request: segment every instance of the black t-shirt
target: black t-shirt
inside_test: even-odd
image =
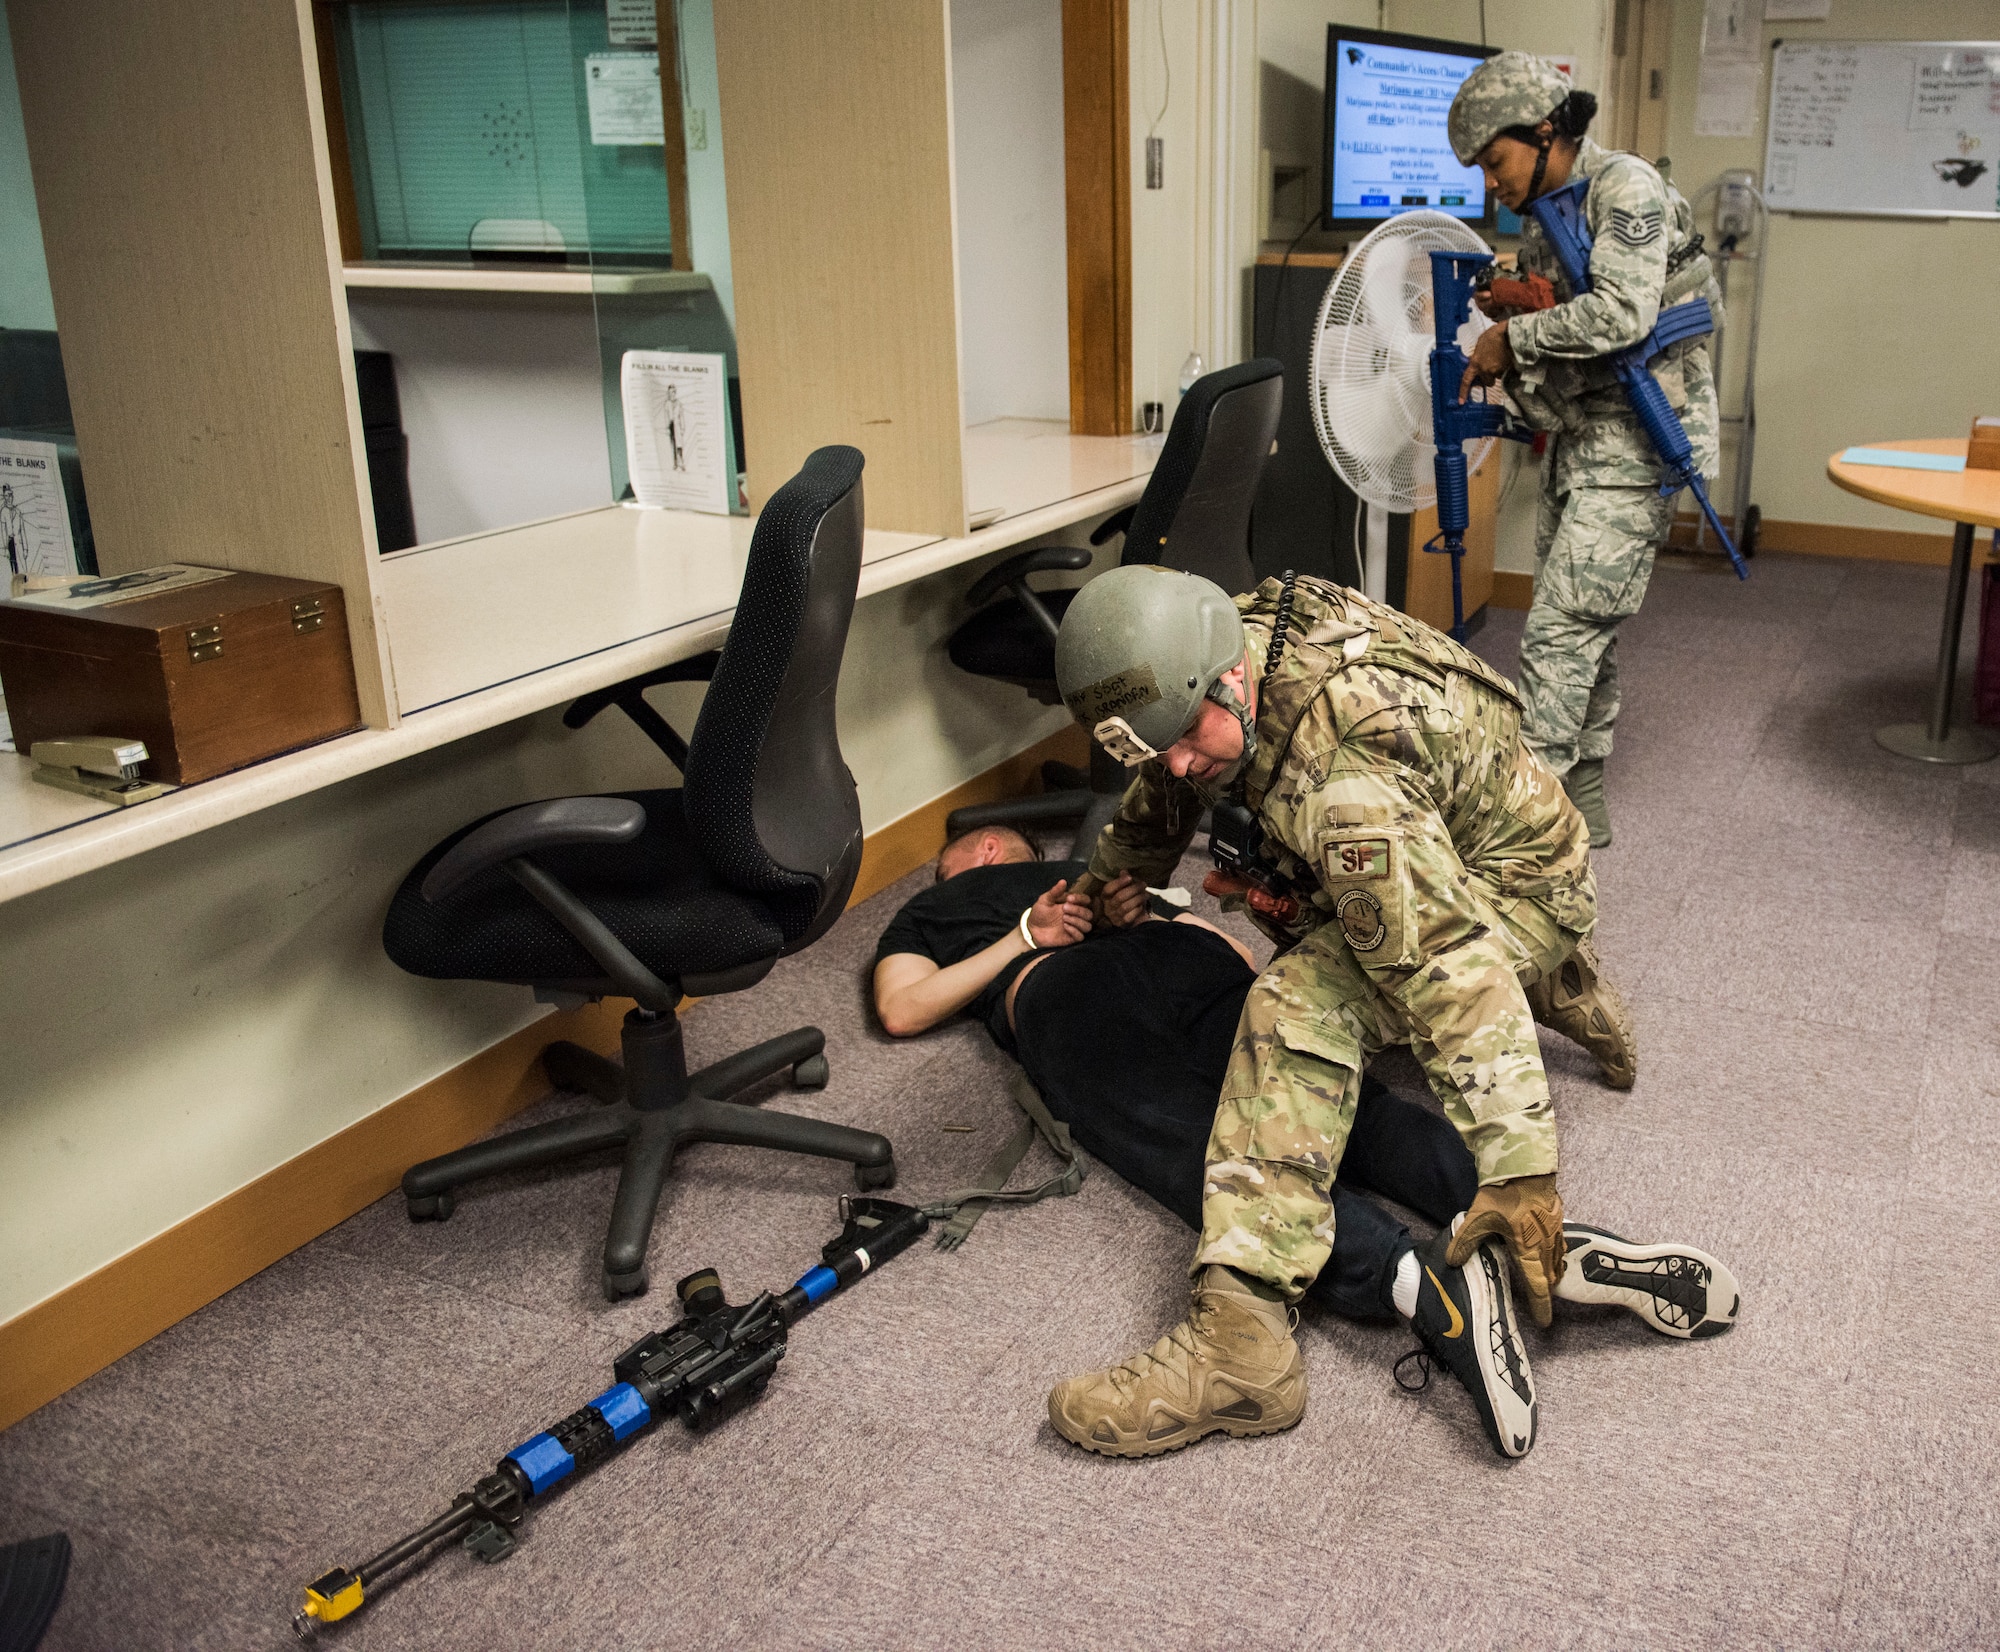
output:
[[[1073,882],[1088,870],[1082,860],[1015,863],[971,868],[912,897],[889,923],[878,943],[875,961],[904,952],[928,958],[944,969],[994,944],[1019,923],[1022,912],[1061,879]],[[1012,1054],[1016,1045],[1004,1011],[1007,987],[1034,954],[1025,952],[1011,961],[961,1013],[982,1019],[999,1045]],[[1153,909],[1168,917],[1174,910],[1155,898]]]

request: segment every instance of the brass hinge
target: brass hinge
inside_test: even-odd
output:
[[[203,663],[220,657],[223,652],[223,642],[220,624],[191,628],[187,634],[187,644],[191,663]]]
[[[324,624],[325,612],[321,599],[312,597],[295,600],[292,605],[292,622],[295,633],[308,634],[320,630]]]

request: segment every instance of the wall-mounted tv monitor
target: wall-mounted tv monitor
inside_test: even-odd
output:
[[[1365,230],[1398,213],[1420,209],[1438,210],[1475,223],[1490,223],[1491,207],[1479,169],[1458,164],[1447,136],[1447,113],[1458,86],[1482,62],[1500,48],[1336,25],[1329,25],[1325,93],[1325,198],[1322,204],[1329,228]]]

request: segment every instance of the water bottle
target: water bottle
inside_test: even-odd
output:
[[[1205,365],[1201,354],[1196,351],[1191,351],[1184,362],[1179,379],[1179,394],[1184,397],[1189,389],[1205,372]]]

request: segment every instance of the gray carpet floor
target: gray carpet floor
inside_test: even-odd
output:
[[[1619,841],[1599,858],[1603,950],[1639,1021],[1643,1069],[1630,1094],[1599,1087],[1580,1052],[1546,1034],[1570,1211],[1631,1235],[1688,1236],[1730,1260],[1745,1291],[1742,1324],[1718,1342],[1669,1344],[1623,1316],[1570,1312],[1530,1339],[1544,1415],[1537,1449],[1511,1466],[1490,1454],[1465,1395],[1445,1379],[1413,1398],[1390,1380],[1408,1334],[1305,1314],[1312,1403],[1296,1431],[1133,1464],[1087,1457],[1051,1434],[1042,1407],[1052,1380],[1129,1354],[1180,1316],[1190,1235],[1101,1168],[1076,1197],[988,1217],[963,1252],[913,1251],[803,1323],[763,1403],[706,1437],[664,1428],[541,1511],[522,1550],[495,1569],[452,1551],[323,1643],[356,1649],[754,1647],[1284,1646],[1417,1648],[1990,1647],[2000,1643],[1996,1300],[1973,1260],[1999,1250],[2000,765],[1929,769],[1875,748],[1876,724],[1923,715],[1944,582],[1940,571],[1766,556],[1743,588],[1705,564],[1666,562],[1622,642],[1627,704],[1609,782]],[[615,1351],[672,1316],[667,1281],[712,1262],[738,1295],[791,1281],[833,1232],[841,1168],[747,1150],[698,1147],[683,1158],[653,1238],[654,1295],[613,1308],[599,1297],[597,1253],[614,1175],[608,1165],[474,1188],[446,1226],[411,1226],[396,1197],[370,1208],[0,1436],[0,1541],[66,1527],[77,1555],[50,1649],[279,1647],[301,1582],[414,1526],[516,1442],[604,1388]],[[756,990],[695,1008],[687,1033],[697,1063],[807,1020],[827,1029],[834,1079],[819,1096],[772,1099],[892,1134],[909,1194],[962,1182],[1011,1127],[1002,1060],[971,1025],[896,1044],[871,1025],[861,986],[875,935],[914,880],[867,903]],[[1478,645],[1511,670],[1521,615],[1494,613]],[[1412,1092],[1416,1069],[1392,1057],[1385,1076]]]

